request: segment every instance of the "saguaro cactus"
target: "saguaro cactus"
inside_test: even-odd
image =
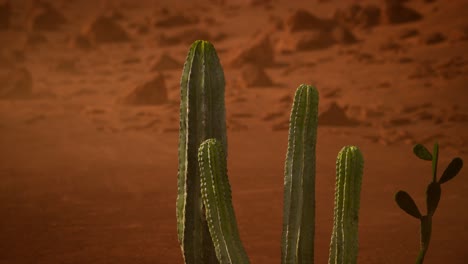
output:
[[[178,237],[186,264],[196,264],[217,263],[216,255],[205,218],[200,189],[200,179],[197,154],[200,144],[205,140],[211,138],[217,138],[225,152],[226,146],[226,132],[224,94],[225,84],[224,73],[213,45],[206,41],[196,41],[192,45],[187,56],[181,79],[180,125],[179,140],[178,193],[176,206]]]
[[[248,264],[249,260],[239,236],[235,215],[231,199],[231,190],[227,174],[226,157],[221,144],[215,139],[208,139],[200,146],[198,159],[200,168],[201,180],[201,191],[210,233],[216,250],[217,257],[220,263],[225,264]]]
[[[302,84],[297,88],[291,113],[290,121],[288,147],[285,164],[284,181],[284,200],[283,221],[282,244],[282,264],[305,264],[314,262],[315,207],[315,156],[318,113],[318,92],[316,88],[312,86]]]
[[[359,149],[354,146],[346,146],[342,148],[337,157],[336,168],[336,182],[334,208],[334,222],[330,247],[329,258],[329,264],[353,264],[357,263],[358,251],[358,218],[360,203],[360,194],[363,170],[363,157]]]

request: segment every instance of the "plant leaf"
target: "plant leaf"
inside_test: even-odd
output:
[[[428,150],[428,149],[421,144],[416,144],[413,149],[413,153],[419,158],[423,160],[431,161],[432,159],[432,155]]]
[[[396,201],[399,207],[404,211],[410,215],[416,218],[420,219],[422,215],[421,214],[417,206],[414,201],[408,193],[400,190],[396,193],[395,198]]]
[[[427,213],[428,216],[432,216],[434,214],[439,202],[441,194],[441,188],[439,183],[437,182],[431,182],[428,186],[426,192]]]
[[[442,184],[450,180],[456,176],[459,172],[463,166],[463,161],[461,158],[457,157],[452,160],[443,173],[440,179],[439,178],[439,183]]]

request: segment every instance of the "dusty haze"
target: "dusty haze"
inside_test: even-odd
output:
[[[431,165],[412,155],[412,145],[422,143],[430,149],[436,140],[440,145],[439,175],[453,157],[460,157],[468,162],[468,20],[468,1],[417,0],[405,1],[287,1],[283,0],[193,1],[95,1],[81,0],[31,1],[0,1],[0,264],[25,263],[47,264],[60,263],[182,263],[182,255],[177,241],[175,212],[179,115],[179,81],[188,47],[196,39],[210,40],[215,46],[225,71],[229,155],[228,168],[240,234],[252,263],[280,263],[284,160],[286,152],[288,120],[294,91],[302,83],[315,84],[321,94],[317,149],[316,210],[316,263],[326,263],[333,221],[333,198],[336,155],[343,145],[358,145],[365,158],[359,228],[359,264],[413,263],[419,250],[419,222],[398,209],[392,197],[400,189],[408,191],[425,213],[425,188],[431,177]],[[425,264],[466,263],[468,238],[468,169],[464,168],[454,180],[442,186],[442,197],[434,218],[433,235]]]

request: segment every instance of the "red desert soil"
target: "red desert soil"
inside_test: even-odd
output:
[[[214,43],[225,70],[229,153],[229,174],[233,192],[233,200],[241,236],[252,263],[280,263],[280,242],[282,225],[283,169],[286,151],[288,118],[294,91],[302,82],[316,85],[320,93],[320,110],[317,153],[316,263],[327,263],[333,216],[334,166],[337,153],[345,145],[359,145],[365,157],[359,228],[359,263],[414,263],[419,247],[419,222],[399,209],[393,199],[399,189],[407,190],[425,212],[424,193],[431,171],[430,164],[417,159],[412,153],[412,146],[419,142],[430,148],[436,140],[440,145],[440,171],[457,155],[468,162],[468,1],[417,0],[405,1],[286,1],[282,0],[260,1],[247,0],[229,1],[132,1],[40,1],[13,0],[0,2],[0,264],[25,263],[183,263],[177,239],[175,211],[178,137],[179,81],[184,60],[191,42],[201,37]],[[464,168],[454,180],[443,185],[441,202],[434,218],[433,235],[425,264],[466,263],[468,256],[468,168]]]

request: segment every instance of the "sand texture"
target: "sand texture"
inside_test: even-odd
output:
[[[317,147],[315,263],[327,263],[333,220],[333,206],[336,154],[345,145],[359,145],[365,159],[359,226],[359,264],[414,263],[419,249],[419,222],[398,209],[393,196],[400,188],[410,193],[421,210],[425,213],[425,188],[431,177],[431,165],[413,156],[412,146],[418,142],[431,149],[436,140],[440,145],[439,173],[456,157],[468,160],[468,1],[417,0],[405,1],[272,0],[268,1],[231,0],[168,1],[133,0],[101,1],[0,0],[0,264],[143,263],[177,264],[183,262],[176,231],[177,155],[179,121],[180,77],[189,46],[196,39],[210,40],[216,48],[226,76],[226,116],[228,131],[228,169],[240,234],[252,263],[280,263],[283,201],[283,173],[287,144],[288,122],[295,89],[303,83],[316,85],[320,94]],[[443,186],[440,204],[434,218],[432,239],[425,264],[468,263],[468,168],[464,168],[457,177]]]

